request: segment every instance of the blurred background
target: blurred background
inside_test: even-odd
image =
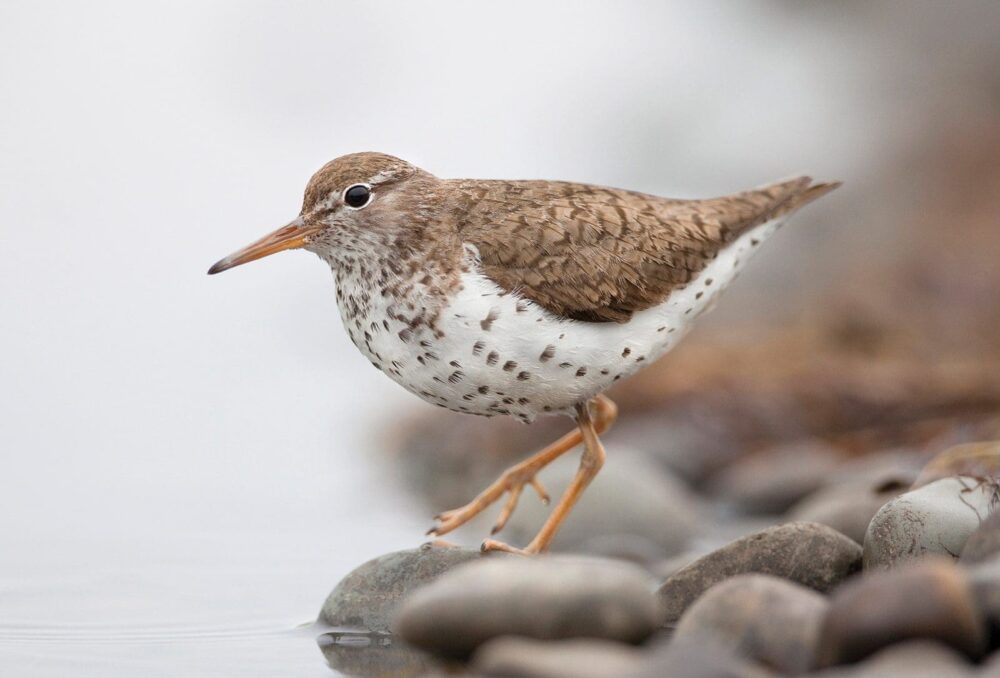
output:
[[[204,272],[213,261],[295,216],[306,180],[324,162],[347,152],[378,150],[404,157],[441,176],[568,179],[682,197],[720,195],[798,173],[846,181],[843,188],[800,213],[764,250],[685,345],[619,389],[622,423],[608,438],[610,479],[596,497],[636,476],[625,465],[656,464],[672,489],[652,502],[660,511],[680,502],[698,523],[620,539],[618,523],[588,532],[584,551],[627,553],[658,567],[758,514],[779,515],[808,494],[830,470],[879,453],[894,473],[953,442],[1000,434],[1000,68],[1000,5],[991,0],[810,3],[775,0],[712,2],[176,2],[8,2],[0,5],[0,562],[0,672],[11,675],[331,675],[310,635],[294,628],[313,619],[326,592],[353,566],[383,552],[418,545],[433,513],[469,499],[498,469],[569,427],[559,420],[532,427],[441,414],[403,391],[363,360],[340,326],[330,272],[312,255],[292,252],[210,280]],[[632,516],[639,491],[622,503],[596,504],[593,513]],[[520,535],[534,528],[528,496]],[[798,488],[775,499],[774,483]]]

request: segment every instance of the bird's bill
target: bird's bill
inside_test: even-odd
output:
[[[319,232],[320,227],[308,225],[299,217],[283,227],[217,262],[209,269],[208,274],[212,275],[284,250],[303,247],[309,242],[309,238]]]

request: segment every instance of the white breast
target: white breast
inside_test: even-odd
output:
[[[474,260],[469,272],[462,275],[461,288],[437,316],[434,326],[413,328],[395,319],[394,301],[375,294],[363,318],[348,318],[343,302],[340,310],[356,344],[376,365],[409,390],[438,405],[462,412],[484,415],[509,414],[530,422],[539,413],[570,413],[574,405],[606,390],[610,385],[644,367],[671,349],[734,279],[755,248],[775,231],[780,222],[768,222],[744,234],[726,248],[684,288],[674,290],[663,303],[638,313],[627,323],[594,323],[563,319],[514,293],[508,293],[477,271]]]

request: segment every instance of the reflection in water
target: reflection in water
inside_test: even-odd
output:
[[[427,655],[409,646],[395,635],[331,632],[318,636],[317,642],[330,667],[349,676],[365,677],[390,676],[401,678],[420,675],[439,664]]]

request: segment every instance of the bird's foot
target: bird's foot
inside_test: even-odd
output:
[[[462,507],[437,514],[434,518],[437,524],[426,533],[432,536],[438,536],[451,532],[466,523],[501,498],[505,493],[509,494],[507,501],[492,529],[491,534],[496,534],[505,526],[516,507],[525,485],[531,485],[536,491],[544,504],[548,504],[550,499],[544,487],[535,475],[540,469],[533,466],[519,465],[507,470],[491,485],[472,501]]]
[[[490,539],[485,539],[481,546],[481,551],[485,553],[490,552],[503,552],[526,556],[531,556],[539,554],[540,550],[532,544],[523,549],[512,546],[502,542]]]

